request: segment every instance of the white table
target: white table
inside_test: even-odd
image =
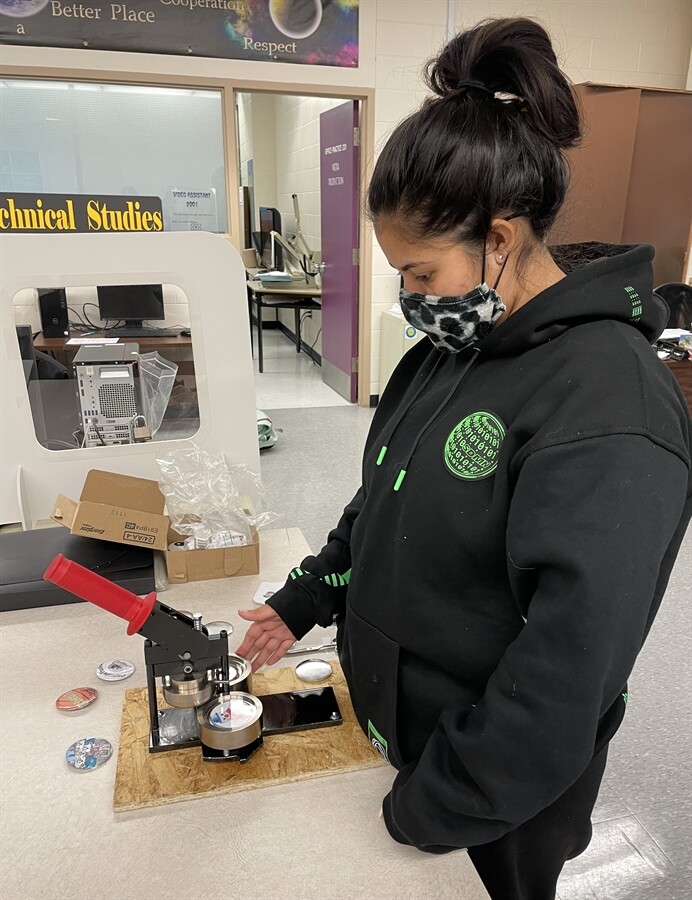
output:
[[[126,622],[87,603],[64,606],[0,613],[0,807],[0,896],[5,900],[89,900],[174,900],[232,898],[259,900],[375,898],[454,898],[458,900],[484,900],[488,897],[464,851],[435,857],[396,844],[377,815],[394,773],[387,767],[116,814],[112,805],[123,691],[145,684],[142,637],[126,635]],[[206,621],[225,618],[235,624],[238,645],[247,625],[235,614],[238,608],[252,608],[252,596],[261,581],[278,581],[310,551],[298,528],[265,532],[261,538],[261,575],[177,585],[160,596],[168,605],[204,613]],[[106,737],[114,746],[114,758],[96,771],[79,773],[68,768],[64,752],[74,740],[88,736]],[[58,713],[54,699],[64,691],[82,685],[100,689],[96,704],[78,713]],[[132,660],[138,668],[133,676],[120,684],[97,680],[94,669],[101,661],[118,657]],[[333,632],[317,628],[309,638],[330,638]],[[280,664],[294,664],[304,657],[289,657]]]

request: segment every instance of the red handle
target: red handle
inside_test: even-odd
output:
[[[144,599],[78,564],[58,554],[49,565],[44,574],[45,579],[86,600],[128,621],[127,634],[132,635],[139,631],[151,613],[157,596],[153,591]]]

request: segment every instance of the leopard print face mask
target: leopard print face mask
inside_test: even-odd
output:
[[[439,350],[446,353],[456,353],[473,344],[488,334],[497,320],[506,309],[495,289],[483,282],[467,294],[454,297],[443,297],[400,291],[400,302],[405,318],[411,325],[427,334]]]

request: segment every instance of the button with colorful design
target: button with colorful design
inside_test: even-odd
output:
[[[56,701],[56,706],[58,710],[65,711],[74,711],[83,709],[93,703],[98,698],[98,692],[95,688],[89,687],[80,687],[66,692],[59,696]]]
[[[105,764],[111,758],[113,751],[112,746],[108,740],[101,738],[90,737],[81,739],[72,744],[66,752],[66,761],[72,768],[80,770],[93,770]]]

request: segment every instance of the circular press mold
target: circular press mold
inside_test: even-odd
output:
[[[203,745],[221,751],[241,750],[259,739],[261,735],[262,704],[258,698],[248,693],[237,691],[233,691],[216,697],[197,712],[200,739]]]
[[[206,673],[194,671],[191,673],[178,676],[166,675],[163,680],[163,692],[166,702],[174,708],[190,708],[200,706],[207,702],[213,694],[213,685],[209,681]]]

